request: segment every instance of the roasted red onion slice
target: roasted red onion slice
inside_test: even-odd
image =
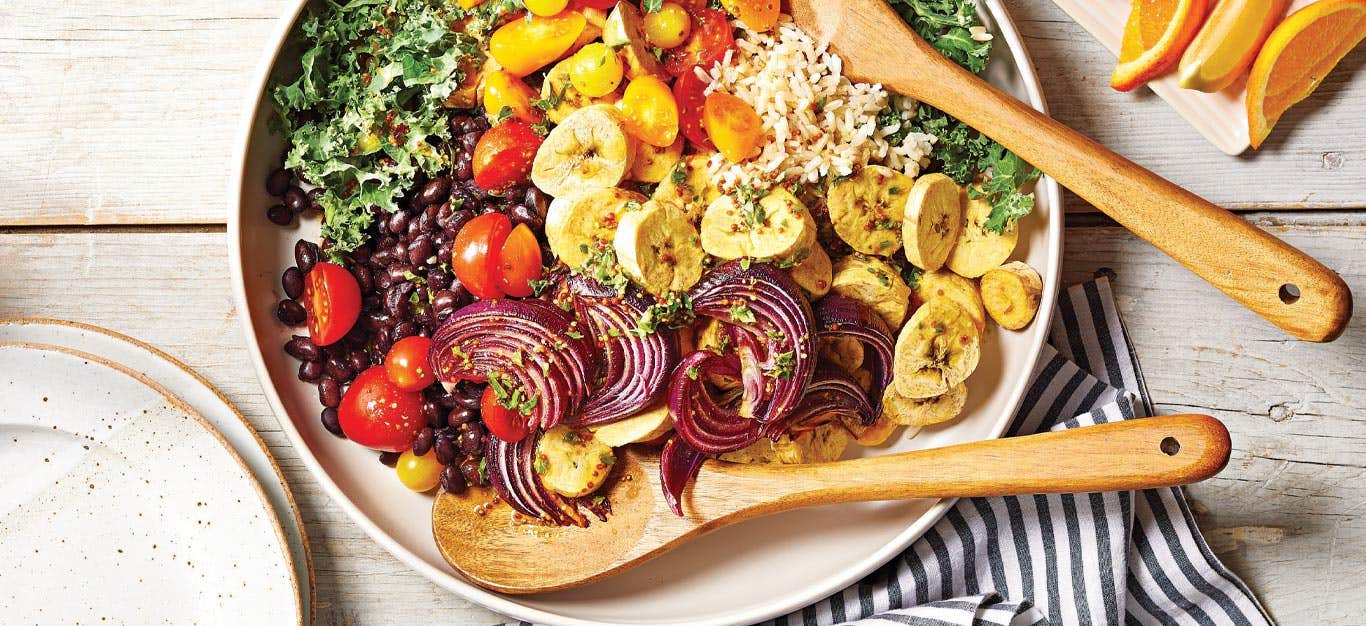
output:
[[[851,376],[840,368],[832,366],[821,366],[817,370],[803,400],[787,419],[780,422],[769,422],[762,427],[761,435],[775,437],[792,430],[807,430],[835,420],[846,419],[857,419],[866,425],[875,422],[877,415],[865,392]]]
[[[516,443],[509,443],[495,437],[489,437],[486,446],[486,467],[489,480],[501,498],[519,512],[534,519],[561,526],[573,525],[583,527],[588,525],[587,518],[570,502],[559,495],[545,488],[535,470],[535,448],[541,436],[541,432],[535,432]]]
[[[685,357],[674,372],[669,395],[669,406],[677,436],[698,452],[705,454],[718,454],[743,448],[758,441],[760,422],[740,415],[739,411],[716,401],[708,390],[706,381],[710,375],[739,376],[739,360],[733,355],[721,355],[708,351],[696,351]]]
[[[864,425],[872,425],[881,411],[883,392],[893,377],[893,341],[892,332],[882,317],[868,306],[856,300],[835,294],[830,294],[820,300],[814,308],[817,332],[820,337],[845,335],[858,339],[872,355],[866,355],[864,361],[871,374],[871,384],[867,395],[872,407],[872,412],[864,416]]]
[[[787,273],[769,264],[741,260],[727,262],[708,273],[690,292],[694,312],[740,327],[752,335],[753,341],[741,343],[741,347],[755,353],[765,377],[763,399],[755,399],[752,390],[747,390],[746,404],[754,406],[754,417],[762,422],[781,420],[799,403],[814,370],[815,356],[814,320],[812,311],[798,286]],[[747,388],[755,385],[752,371],[748,378]]]
[[[667,441],[660,454],[660,474],[662,490],[667,504],[676,515],[683,516],[681,504],[682,492],[697,474],[704,460],[705,456],[689,446],[686,442],[675,435]]]
[[[590,337],[596,345],[602,367],[598,375],[598,385],[586,400],[580,415],[571,420],[576,425],[599,425],[614,422],[634,414],[659,399],[679,358],[676,332],[663,328],[647,334],[637,331],[639,321],[653,302],[649,296],[634,286],[627,289],[625,296],[619,296],[613,289],[590,278],[576,275],[569,278],[567,283],[573,308],[589,330]]]
[[[465,380],[485,382],[494,371],[510,378],[535,404],[529,407],[528,426],[533,429],[548,429],[577,414],[592,388],[596,366],[592,344],[586,338],[580,325],[567,313],[552,304],[538,300],[483,300],[455,311],[433,336],[430,363],[439,381],[446,382]]]

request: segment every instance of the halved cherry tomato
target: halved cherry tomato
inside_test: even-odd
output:
[[[503,441],[514,443],[526,437],[528,433],[527,418],[514,409],[510,409],[499,403],[494,389],[491,385],[486,387],[481,400],[481,417],[489,432]]]
[[[693,74],[693,68],[699,66],[708,69],[724,55],[726,51],[734,46],[734,40],[730,25],[724,12],[709,7],[693,11],[693,28],[688,40],[682,45],[666,51],[664,61],[666,71],[675,76],[681,77],[685,74]]]
[[[685,137],[697,147],[709,151],[717,149],[703,127],[703,112],[706,99],[705,90],[708,85],[693,72],[688,72],[678,77],[673,86],[673,93],[680,116],[679,122],[680,130]]]
[[[752,30],[763,32],[770,30],[776,26],[779,16],[779,0],[721,0],[722,6],[732,15]]]
[[[510,219],[502,213],[487,213],[471,220],[463,226],[454,239],[452,251],[452,268],[456,276],[471,294],[482,299],[494,299],[503,297],[500,259],[502,247],[512,229]]]
[[[677,137],[679,129],[679,112],[675,97],[666,83],[653,75],[642,75],[631,81],[626,87],[620,104],[628,133],[644,142],[657,147],[667,147],[672,145]]]
[[[414,438],[428,424],[423,409],[423,396],[420,392],[400,390],[389,378],[383,366],[373,366],[358,375],[347,390],[338,409],[339,422],[346,437],[365,447],[382,451],[398,452],[410,449]]]
[[[564,10],[568,4],[568,0],[526,0],[524,3],[529,12],[541,16],[552,16],[557,14]]]
[[[510,111],[512,119],[534,124],[542,120],[543,112],[532,104],[533,99],[539,98],[538,93],[519,78],[505,71],[500,70],[487,73],[482,88],[482,103],[487,117],[491,120],[498,120],[502,117],[504,108]]]
[[[508,296],[519,297],[530,296],[535,292],[529,283],[542,278],[542,251],[534,234],[526,224],[521,224],[512,230],[501,247],[499,263],[500,267],[500,286]]]
[[[498,192],[528,180],[535,155],[544,139],[528,123],[513,119],[503,121],[483,134],[476,145],[472,160],[473,180],[480,188],[492,192]]]
[[[517,76],[526,76],[560,58],[570,49],[587,25],[587,20],[581,13],[566,11],[551,17],[524,14],[516,17],[496,30],[489,38],[489,54],[507,71]]]
[[[361,297],[359,285],[353,275],[343,267],[329,262],[321,262],[316,264],[307,277],[303,299],[307,312],[307,320],[311,339],[316,345],[323,346],[337,342],[349,332],[359,316],[361,305]]]
[[[429,363],[430,339],[419,336],[409,336],[393,344],[384,360],[384,366],[390,381],[403,391],[421,391],[436,381]]]
[[[751,105],[737,97],[720,91],[712,93],[706,97],[703,116],[703,123],[708,135],[721,153],[732,162],[739,162],[756,155],[763,145],[765,134],[760,117]]]

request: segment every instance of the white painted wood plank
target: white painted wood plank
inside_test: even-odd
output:
[[[1355,624],[1366,610],[1366,596],[1330,592],[1366,573],[1366,523],[1362,519],[1366,479],[1366,322],[1360,315],[1340,341],[1322,346],[1293,342],[1118,228],[1073,228],[1067,234],[1066,280],[1082,280],[1105,266],[1117,272],[1115,288],[1155,400],[1165,412],[1208,411],[1222,418],[1234,434],[1235,457],[1223,475],[1191,490],[1201,522],[1228,565],[1248,582],[1283,624]],[[200,371],[222,390],[261,431],[300,500],[312,542],[320,603],[319,624],[407,623],[414,620],[464,624],[493,623],[498,617],[430,584],[376,546],[322,494],[276,425],[250,367],[228,286],[225,236],[215,228],[190,233],[122,229],[111,232],[0,232],[0,263],[6,288],[0,292],[0,316],[55,316],[98,324],[153,343]],[[1342,273],[1357,293],[1366,293],[1366,226],[1350,215],[1275,218],[1312,226],[1266,225]],[[1354,226],[1332,225],[1341,220],[1354,221]]]
[[[293,5],[293,0],[104,2],[95,10],[87,4],[45,0],[10,0],[0,4],[0,134],[0,159],[7,191],[0,203],[0,224],[223,223],[227,214],[226,195],[238,117],[252,71],[278,17]],[[1056,117],[1217,203],[1236,208],[1283,207],[1361,207],[1366,178],[1366,80],[1360,79],[1366,48],[1349,55],[1340,71],[1329,77],[1312,102],[1293,110],[1263,153],[1235,159],[1220,154],[1151,93],[1116,94],[1105,85],[1114,58],[1048,1],[1007,0],[1039,68]]]

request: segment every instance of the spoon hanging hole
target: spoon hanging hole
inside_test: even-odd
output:
[[[1299,289],[1296,285],[1287,283],[1282,285],[1279,290],[1279,297],[1282,302],[1286,304],[1293,304],[1298,301],[1301,295]]]
[[[1179,441],[1173,437],[1166,437],[1160,442],[1159,449],[1165,454],[1169,456],[1174,456],[1181,450],[1181,445]]]

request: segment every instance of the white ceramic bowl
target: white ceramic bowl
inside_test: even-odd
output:
[[[394,555],[441,586],[493,610],[523,619],[553,624],[639,623],[749,624],[795,610],[842,589],[895,556],[940,518],[951,502],[915,501],[822,507],[756,520],[719,531],[624,574],[579,590],[515,597],[489,592],[464,580],[443,561],[433,543],[429,521],[431,497],[408,492],[366,449],[328,434],[321,426],[315,388],[295,380],[297,364],[280,349],[291,333],[273,318],[273,307],[280,297],[279,274],[292,263],[292,245],[298,237],[317,238],[317,223],[283,229],[268,222],[263,212],[273,201],[264,190],[264,179],[277,164],[283,143],[266,129],[270,114],[268,80],[277,68],[286,74],[296,58],[282,50],[298,12],[281,20],[274,45],[266,52],[259,72],[260,98],[250,98],[243,119],[240,169],[230,193],[237,211],[229,215],[230,256],[236,295],[254,363],[266,395],[304,463],[335,502],[373,538]],[[1047,178],[1039,183],[1037,211],[1023,222],[1021,240],[1014,256],[1041,271],[1046,286],[1039,320],[1022,332],[990,330],[984,342],[982,364],[969,382],[971,394],[964,416],[951,423],[927,429],[911,440],[901,435],[870,455],[1000,437],[1019,402],[1045,338],[1058,286],[1062,225],[1061,197],[1056,183]],[[983,11],[999,43],[987,76],[990,81],[1041,110],[1045,108],[1038,80],[1019,35],[998,0],[984,0]]]

